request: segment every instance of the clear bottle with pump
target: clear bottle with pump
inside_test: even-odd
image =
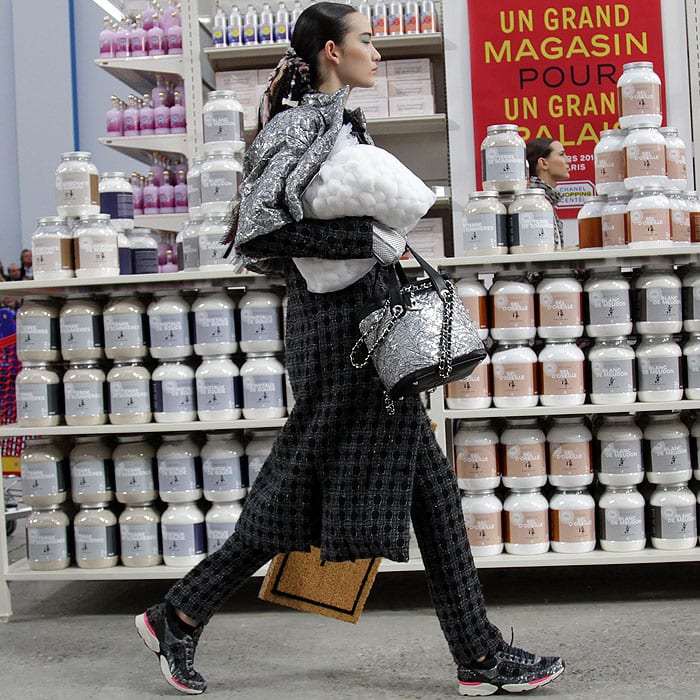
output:
[[[100,58],[111,58],[115,57],[115,32],[111,21],[109,17],[104,17],[103,22],[103,28],[99,35],[99,54]]]
[[[158,15],[153,15],[153,25],[147,32],[147,36],[148,56],[166,55],[167,45],[164,30],[161,28]]]

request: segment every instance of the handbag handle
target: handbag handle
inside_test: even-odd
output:
[[[446,281],[438,271],[434,268],[407,243],[406,247],[410,252],[423,270],[427,275],[439,295],[444,299],[448,290],[448,286]],[[394,266],[403,285],[408,283],[405,272],[398,261]]]

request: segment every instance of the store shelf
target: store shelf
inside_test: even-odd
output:
[[[134,219],[136,227],[142,227],[174,232],[178,232],[183,229],[185,224],[188,219],[188,215],[183,213],[176,214],[142,215],[136,215]]]
[[[99,137],[98,142],[150,165],[153,161],[153,152],[188,155],[189,146],[186,134],[161,134],[163,135],[143,136]]]
[[[184,57],[180,55],[166,56],[115,58],[106,59],[102,58],[95,59],[95,64],[106,71],[141,95],[150,92],[156,84],[156,74],[171,75],[184,77]]]

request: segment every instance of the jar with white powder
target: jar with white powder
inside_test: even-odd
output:
[[[59,425],[63,417],[63,393],[58,372],[54,367],[42,362],[24,362],[22,367],[15,380],[15,390],[18,424],[23,427],[50,427]]]
[[[660,188],[646,186],[635,188],[627,207],[627,225],[628,245],[635,247],[644,247],[667,246],[671,245],[671,206],[668,198]]]
[[[243,509],[242,501],[238,500],[233,502],[218,502],[214,503],[206,515],[205,519],[207,539],[207,548],[208,554],[212,554],[218,550],[234,532]]]
[[[640,427],[636,423],[634,417],[627,415],[606,415],[596,430],[596,441],[598,461],[598,481],[604,485],[617,486],[631,486],[641,483],[644,478],[643,433]]]
[[[236,198],[241,182],[243,169],[241,163],[232,150],[221,148],[217,148],[209,151],[206,155],[201,166],[200,187],[201,197],[200,212],[206,216],[217,216],[222,217],[227,215],[231,202]]]
[[[487,135],[481,143],[482,190],[495,190],[499,192],[510,192],[527,187],[526,166],[526,144],[518,132],[518,126],[514,124],[500,124],[487,126]]]
[[[468,202],[464,209],[463,220],[463,255],[502,255],[508,253],[507,218],[507,208],[499,199],[499,194],[495,189],[486,191],[470,193]]]
[[[207,500],[215,502],[226,502],[239,500],[245,497],[247,490],[245,486],[245,453],[243,445],[236,437],[235,433],[223,432],[213,432],[206,435],[207,440],[201,449],[203,480],[203,494]]]
[[[119,537],[117,519],[106,503],[83,504],[73,520],[73,531],[75,542],[75,555],[76,563],[80,568],[95,569],[111,568],[117,565],[119,556]]]
[[[550,500],[550,529],[551,547],[553,551],[561,553],[586,553],[594,550],[596,545],[595,510],[595,500],[585,488],[568,488],[562,487],[556,489]]]
[[[119,234],[111,222],[108,214],[93,214],[81,217],[73,232],[74,242],[75,276],[81,278],[100,278],[117,276],[121,274],[119,243]]]
[[[104,352],[104,339],[103,332],[102,307],[91,295],[81,294],[72,296],[61,308],[59,316],[60,342],[63,359],[69,361],[86,361],[102,359]]]
[[[647,334],[673,334],[681,332],[683,323],[682,316],[682,283],[679,277],[675,273],[671,265],[659,264],[652,267],[644,266],[634,283],[636,301],[635,308],[635,328],[638,333]]]
[[[143,303],[134,296],[113,295],[103,310],[104,337],[105,355],[112,360],[143,358],[148,357],[148,348],[146,344],[144,330],[146,309]]]
[[[689,431],[677,413],[651,414],[648,418],[648,424],[644,431],[646,476],[648,482],[656,484],[666,484],[687,481],[692,477],[692,464],[690,448]]]
[[[648,124],[658,127],[662,124],[661,99],[661,81],[659,77],[654,71],[652,62],[636,61],[623,64],[623,72],[617,82],[618,97],[619,101],[620,125],[623,128],[634,126],[640,123]]]
[[[160,514],[151,501],[143,504],[127,505],[119,517],[120,545],[120,557],[122,565],[129,567],[145,567],[156,566],[162,563],[162,550],[160,538]]]
[[[159,492],[161,500],[167,503],[177,503],[197,501],[202,495],[202,474],[200,452],[199,448],[189,435],[175,434],[165,434],[163,438],[163,442],[156,452],[158,475]]]
[[[502,513],[503,505],[493,489],[476,491],[463,491],[461,501],[470,547],[474,556],[494,556],[503,553]]]
[[[467,310],[481,340],[486,340],[489,332],[488,307],[487,300],[487,292],[483,284],[478,278],[476,273],[467,273],[455,283],[457,293],[461,300],[464,306]]]
[[[689,244],[691,241],[691,230],[690,211],[687,201],[680,191],[668,191],[667,195],[670,207],[670,230],[672,242],[680,244]]]
[[[61,161],[55,172],[56,198],[57,214],[62,217],[76,217],[99,213],[99,171],[92,162],[90,153],[83,151],[61,153]]]
[[[189,326],[190,305],[178,293],[166,292],[157,292],[155,299],[146,307],[150,333],[150,352],[153,358],[186,358],[192,353]]]
[[[445,389],[445,401],[448,408],[453,409],[477,409],[490,408],[492,401],[491,362],[490,355],[486,356],[467,377],[448,383]]]
[[[16,348],[18,359],[24,362],[55,362],[61,359],[60,349],[59,314],[57,307],[50,299],[39,297],[27,297],[16,313]]]
[[[238,347],[235,324],[235,302],[225,292],[202,292],[192,304],[191,308],[194,319],[194,352],[199,356],[232,354],[236,352]]]
[[[249,488],[252,486],[263,465],[271,451],[279,431],[261,430],[256,430],[251,432],[249,441],[246,445],[245,450],[247,461],[248,473],[247,484]]]
[[[626,190],[624,183],[624,140],[627,133],[622,129],[601,130],[599,140],[594,149],[595,186],[598,195],[605,195],[624,194]]]
[[[163,555],[164,564],[168,566],[183,567],[193,567],[206,557],[206,535],[204,514],[195,502],[186,503],[171,503],[162,515],[161,524]]]
[[[630,127],[624,141],[625,161],[625,186],[630,190],[642,187],[651,187],[661,189],[667,188],[668,180],[666,169],[666,144],[664,136],[652,122],[647,120]]]
[[[549,339],[544,347],[539,353],[538,360],[540,375],[540,403],[544,406],[573,406],[584,405],[586,398],[586,392],[584,370],[585,357],[583,352],[577,345],[574,339]]]
[[[32,236],[32,246],[33,276],[35,280],[45,280],[68,279],[75,277],[73,244],[74,246],[73,235],[66,223],[66,219],[62,217],[40,217],[37,222],[37,227]]]
[[[108,422],[105,407],[105,373],[96,362],[71,362],[63,378],[63,382],[65,413],[65,423],[70,426],[93,426],[102,425]]]
[[[630,284],[622,274],[619,268],[603,268],[592,271],[584,286],[586,301],[587,322],[585,328],[586,334],[590,337],[616,337],[630,335],[633,329],[630,296]]]
[[[687,185],[687,162],[686,158],[687,150],[685,142],[680,138],[678,128],[667,126],[659,128],[660,133],[664,136],[666,148],[666,167],[668,179],[668,188],[674,190],[685,190]]]
[[[515,489],[524,489],[539,488],[547,484],[546,449],[546,441],[544,432],[538,427],[537,420],[528,418],[520,419],[512,418],[500,436],[500,441],[503,446],[501,467],[503,484],[508,488]]]
[[[496,489],[500,484],[500,472],[498,455],[499,439],[489,420],[461,420],[459,424],[459,428],[454,438],[455,466],[459,488],[469,490]]]
[[[237,98],[235,92],[230,90],[215,90],[208,93],[207,98],[202,109],[205,148],[222,148],[238,151],[245,149],[244,121],[243,120],[244,110]]]
[[[529,340],[534,338],[536,334],[535,313],[535,287],[527,281],[523,275],[516,272],[505,271],[496,273],[493,283],[489,290],[489,299],[491,310],[491,337],[496,341],[509,340]]]
[[[612,405],[634,403],[637,397],[636,386],[636,355],[626,336],[621,336],[616,338],[598,338],[588,353],[588,360],[590,371],[590,401],[594,404]]]
[[[199,240],[198,235],[199,229],[204,220],[204,216],[190,213],[188,221],[183,229],[176,235],[176,245],[178,253],[178,266],[180,270],[186,270],[190,271],[199,269]]]
[[[509,252],[514,254],[521,253],[540,253],[553,252],[555,248],[555,225],[554,212],[552,206],[545,196],[544,189],[534,188],[516,191],[514,201],[508,206],[508,212],[510,225],[509,234]]]
[[[651,523],[651,543],[654,548],[668,550],[691,549],[698,545],[697,526],[697,500],[688,486],[686,481],[681,482],[658,485],[650,497]]]
[[[155,501],[158,497],[156,479],[155,448],[141,435],[118,436],[118,445],[114,448],[112,457],[114,465],[115,483],[115,493],[117,501],[124,504],[138,504]]]
[[[684,368],[685,386],[684,391],[686,399],[695,400],[700,399],[700,334],[696,334],[690,335],[683,345]]]
[[[108,172],[101,175],[98,187],[101,213],[110,215],[113,225],[130,229],[134,227],[133,187],[126,173],[122,172]]]
[[[199,253],[199,270],[222,270],[230,267],[230,261],[223,256],[228,246],[222,242],[228,231],[228,226],[226,216],[206,216],[197,230]]]
[[[109,411],[108,415],[110,423],[117,425],[131,425],[149,423],[152,419],[150,381],[151,375],[148,369],[137,359],[117,361],[109,371],[106,378],[109,401]]]
[[[113,501],[114,496],[114,485],[112,461],[112,450],[102,439],[94,437],[77,437],[75,445],[69,455],[71,486],[71,496],[74,503],[79,504],[90,504]]]
[[[683,397],[683,388],[681,366],[682,351],[679,345],[668,335],[649,335],[643,337],[636,350],[638,377],[638,400],[642,402],[663,401],[680,401]]]
[[[32,510],[27,520],[26,526],[27,544],[27,556],[29,568],[34,571],[45,571],[65,569],[70,565],[72,552],[72,538],[70,534],[70,520],[67,514],[58,506]]]
[[[691,460],[694,466],[693,473],[695,479],[700,481],[700,420],[696,413],[693,418],[693,421],[690,426],[691,447],[693,459]]]
[[[195,156],[192,160],[187,175],[187,193],[188,209],[190,220],[194,217],[201,216],[201,167],[205,159],[204,156]]]
[[[528,489],[513,489],[504,500],[504,531],[505,549],[508,554],[526,555],[545,554],[550,548],[548,515],[549,505],[547,500],[537,488]]]
[[[238,367],[234,363],[229,355],[213,355],[204,357],[195,374],[198,417],[200,421],[213,420],[235,420],[241,417],[242,400]]]
[[[152,394],[153,416],[155,421],[165,423],[188,422],[197,420],[195,381],[195,372],[189,365],[185,364],[185,358],[173,358],[162,361],[152,373]]]
[[[700,332],[700,267],[696,264],[691,264],[685,270],[682,278],[683,288],[683,330],[688,333],[696,333]]]
[[[622,552],[639,551],[644,549],[646,545],[645,518],[645,499],[634,486],[607,486],[603,494],[598,501],[599,515],[598,525],[600,546],[605,551]]]
[[[629,237],[627,229],[627,212],[629,200],[629,193],[621,194],[609,195],[601,211],[601,225],[602,243],[603,247],[622,248],[626,246]]]
[[[258,352],[280,352],[283,348],[281,300],[275,292],[252,290],[245,293],[239,302],[241,335],[240,340],[240,350],[245,353]]]
[[[69,484],[67,472],[67,465],[63,451],[55,442],[46,438],[30,438],[20,456],[20,470],[23,502],[35,509],[56,506],[66,501],[69,495]]]
[[[592,441],[592,434],[586,423],[585,418],[577,416],[563,417],[554,417],[553,423],[546,435],[549,459],[549,483],[554,486],[564,488],[580,488],[591,484],[593,480]]]
[[[280,418],[286,415],[284,388],[285,368],[272,352],[250,352],[240,370],[243,403],[242,416],[247,419],[265,419]]]
[[[539,317],[537,333],[540,338],[579,338],[583,333],[583,315],[582,304],[583,288],[573,271],[560,270],[545,272],[536,289],[538,305]]]
[[[497,344],[492,356],[493,396],[494,406],[498,408],[519,408],[536,406],[538,401],[537,356],[525,341],[508,341]]]

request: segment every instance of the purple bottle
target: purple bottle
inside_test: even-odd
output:
[[[124,136],[139,136],[139,112],[137,98],[133,95],[129,95],[128,100],[128,105],[124,111],[123,117],[124,121]]]
[[[164,167],[161,161],[158,157],[154,155],[153,158],[153,164],[151,170],[153,177],[153,182],[156,186],[160,186],[162,184],[163,180]]]
[[[130,30],[127,17],[124,17],[119,28],[115,31],[115,57],[119,58],[128,57],[130,54]]]
[[[181,82],[175,85],[173,95],[175,91],[179,92],[180,98],[180,104],[184,107],[186,106],[185,99],[185,89],[184,82]]]
[[[141,176],[137,173],[132,173],[130,180],[132,185],[133,195],[133,209],[134,215],[141,215],[144,213],[143,206],[143,185]]]
[[[155,134],[167,134],[171,133],[170,126],[170,109],[166,104],[165,93],[161,91],[159,93],[157,106],[154,106],[153,112],[154,116]]]
[[[146,215],[159,213],[158,201],[159,199],[159,188],[154,183],[154,177],[153,172],[149,172],[147,176],[146,184],[143,188],[143,211]]]
[[[170,173],[166,169],[163,173],[163,182],[158,188],[158,202],[159,214],[175,213],[174,202],[174,188],[170,183]]]
[[[185,168],[178,168],[176,172],[176,184],[174,187],[174,207],[175,213],[188,213],[188,208],[186,174]]]
[[[153,20],[154,24],[147,32],[148,56],[165,55],[166,51],[165,36],[163,29],[159,25],[158,15],[154,15]]]
[[[154,108],[162,104],[167,106],[171,106],[171,102],[169,100],[168,88],[161,74],[156,74],[156,86],[151,90],[152,101],[152,105]]]
[[[112,107],[106,112],[107,126],[107,134],[111,136],[123,136],[123,111],[120,105],[120,101],[116,96],[112,96],[111,99]]]
[[[174,91],[174,100],[175,104],[169,108],[170,112],[170,133],[186,133],[186,120],[185,109],[181,102],[181,97],[179,91]]]
[[[182,35],[182,27],[180,21],[178,12],[173,12],[173,20],[166,32],[167,42],[168,55],[176,55],[183,54]]]
[[[99,54],[101,58],[113,58],[115,55],[115,32],[112,24],[109,18],[105,16],[104,21],[104,28],[99,35]]]
[[[131,30],[130,37],[130,53],[132,57],[148,55],[147,48],[147,32],[142,25],[141,17],[137,15],[135,23]]]
[[[142,13],[143,26],[144,30],[149,31],[154,25],[154,17],[157,13],[153,5],[153,2],[149,2],[148,6]]]
[[[151,98],[149,94],[145,94],[139,109],[139,130],[141,135],[152,135],[155,133],[154,129],[155,127],[153,109],[151,105]]]

